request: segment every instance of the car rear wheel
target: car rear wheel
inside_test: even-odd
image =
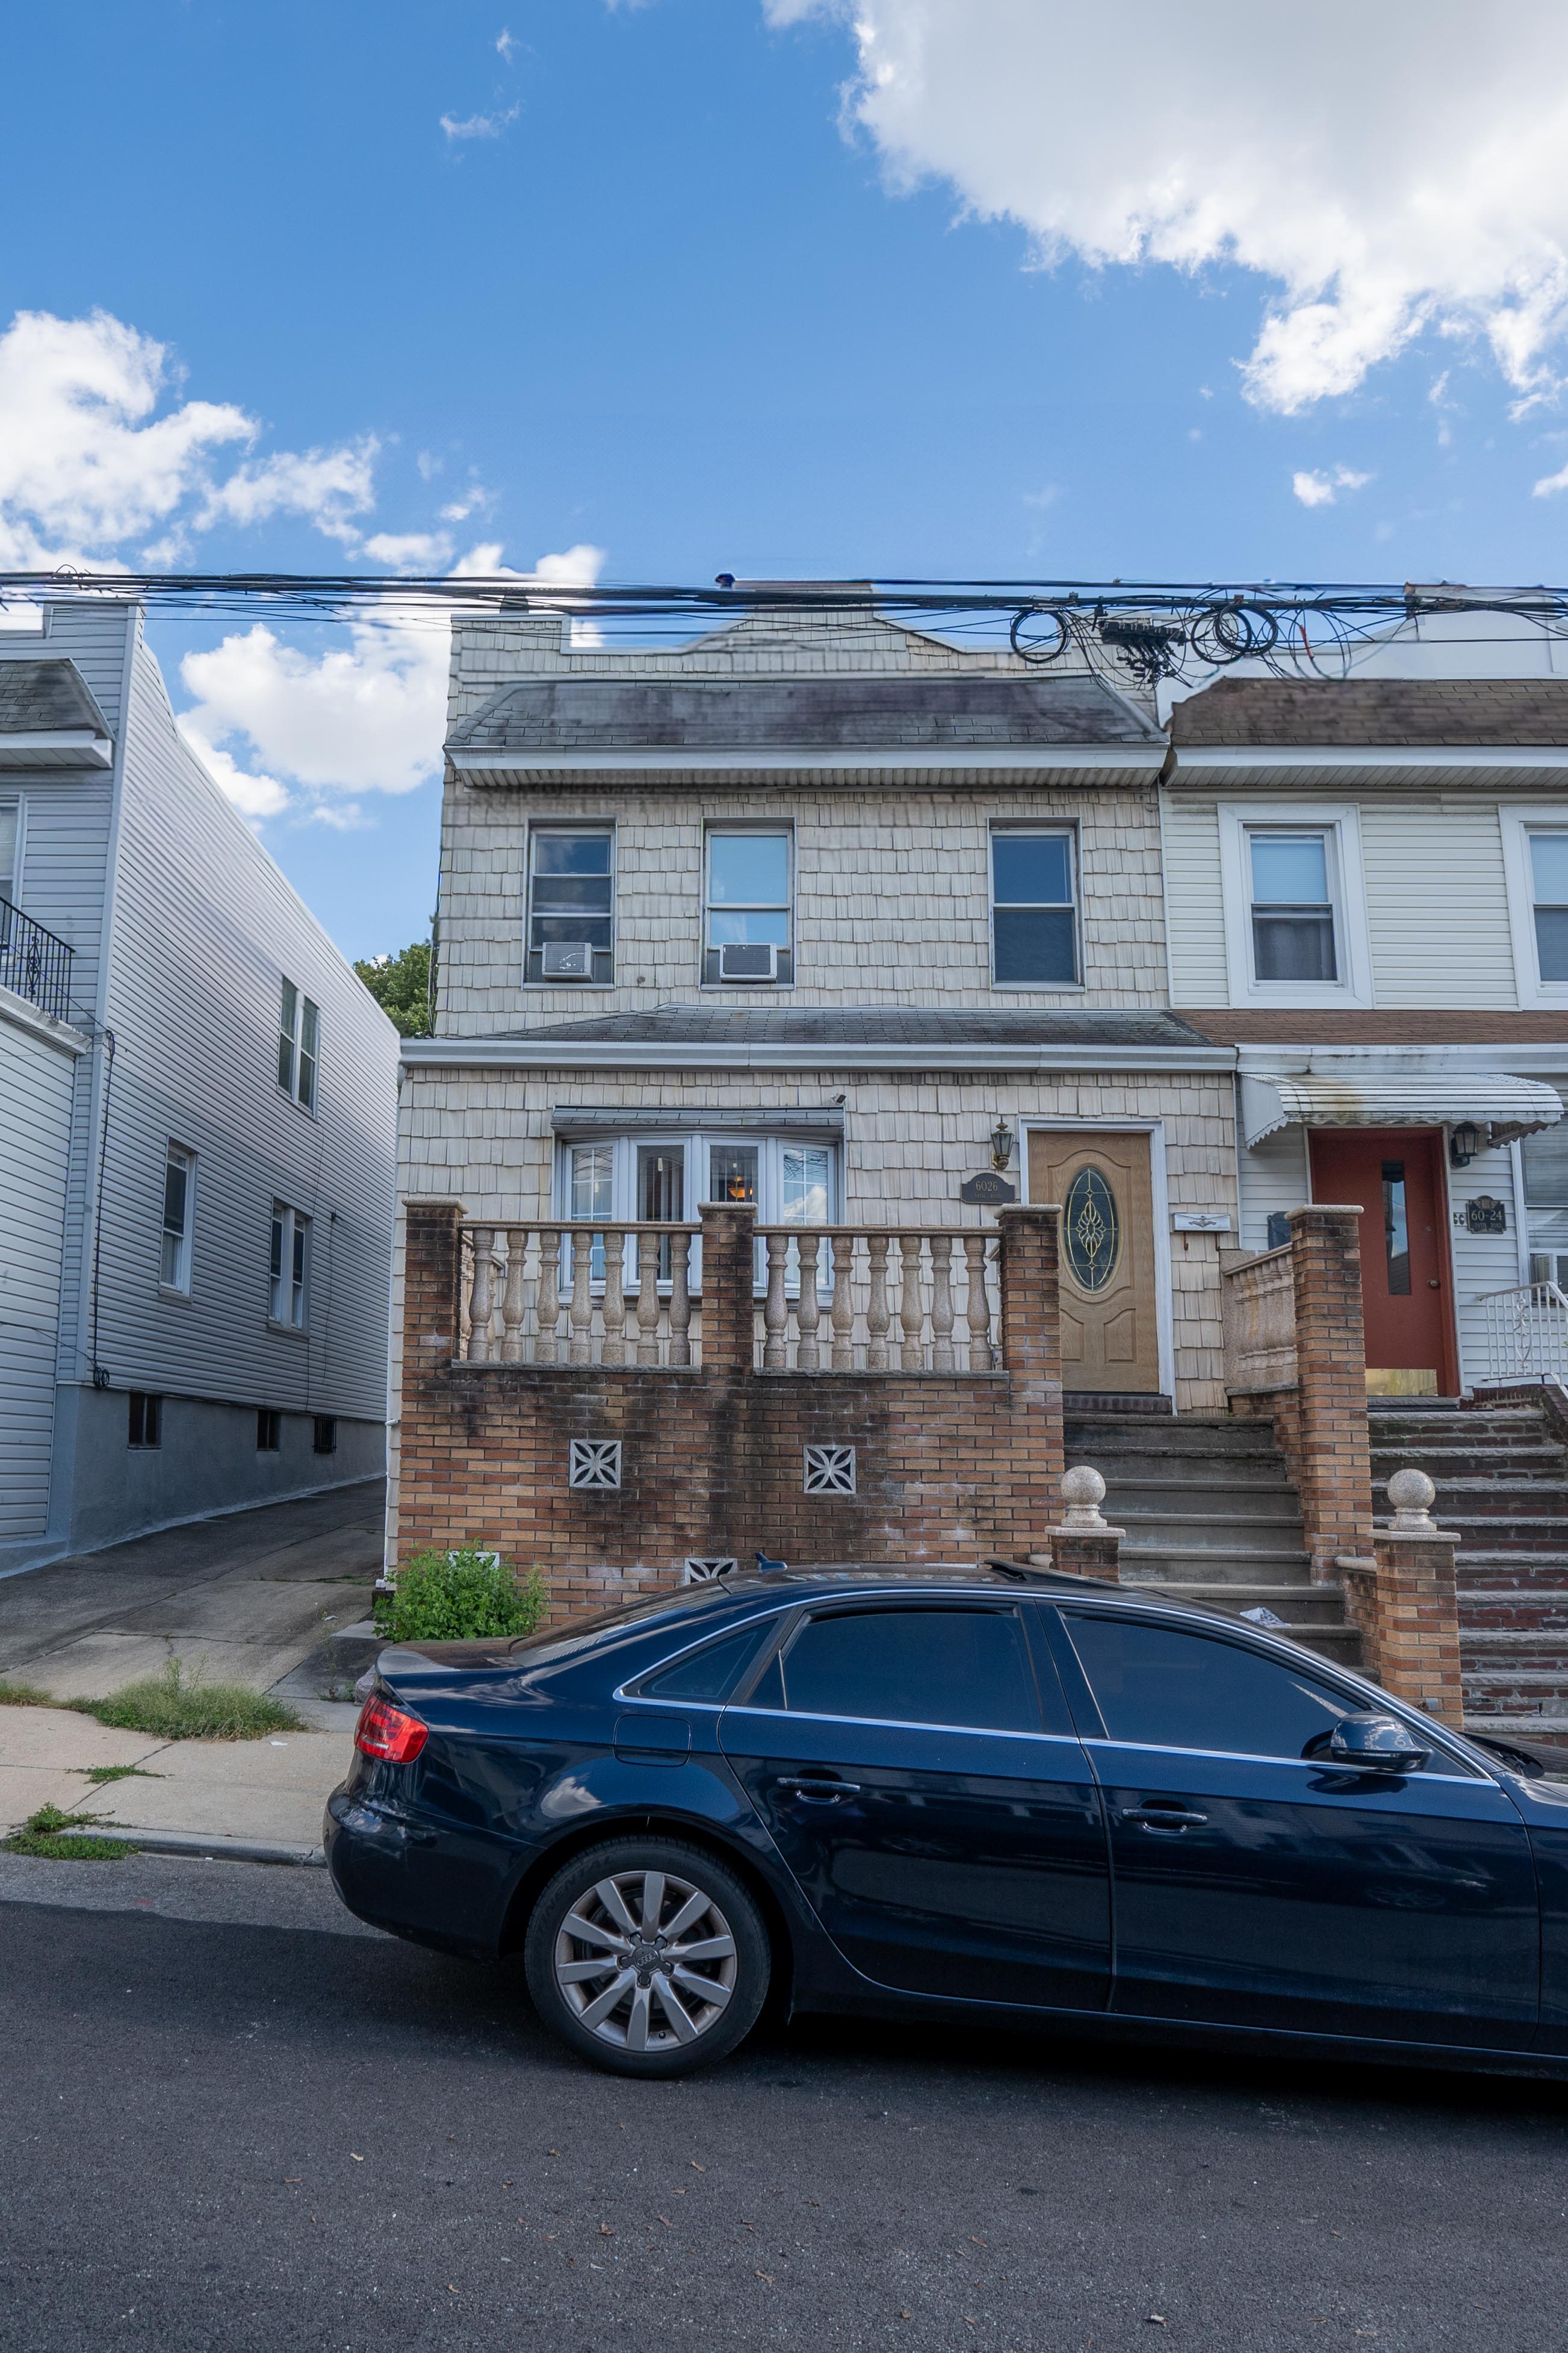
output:
[[[769,1939],[756,1904],[736,1875],[700,1849],[675,1840],[648,1837],[619,1841],[583,1851],[548,1883],[532,1910],[523,1954],[529,1988],[542,2021],[582,2055],[608,2071],[642,2077],[676,2075],[712,2063],[736,2047],[753,2024],[766,1997],[770,1970]]]

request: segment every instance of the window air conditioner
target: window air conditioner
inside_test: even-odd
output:
[[[592,979],[594,949],[590,943],[556,941],[543,944],[542,950],[542,976],[547,979]]]
[[[725,944],[719,948],[719,975],[721,981],[773,982],[777,977],[778,947],[771,944]]]

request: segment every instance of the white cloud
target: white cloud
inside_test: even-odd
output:
[[[439,119],[440,126],[449,142],[497,138],[519,117],[521,109],[515,105],[506,111],[491,114],[478,112],[468,118],[458,120],[445,112]]]
[[[1246,394],[1259,406],[1287,413],[1349,390],[1425,332],[1486,340],[1505,379],[1524,400],[1552,389],[1552,351],[1568,326],[1568,14],[1556,0],[1515,0],[1503,39],[1472,0],[1427,0],[1423,10],[1321,0],[1307,24],[1296,11],[1255,11],[1236,39],[1194,40],[1190,18],[1163,0],[1123,0],[1112,72],[1100,15],[1058,0],[763,0],[775,26],[828,15],[850,24],[859,57],[845,111],[875,142],[896,189],[939,178],[955,186],[969,214],[1022,224],[1043,267],[1073,254],[1091,265],[1233,263],[1259,275],[1269,306],[1242,372]]]
[[[161,535],[140,552],[150,565],[174,562],[193,533],[224,522],[247,526],[284,512],[300,513],[334,538],[353,538],[347,518],[371,504],[374,440],[245,460],[223,480],[214,480],[213,459],[233,445],[253,446],[262,431],[258,421],[236,404],[193,400],[158,411],[179,379],[166,346],[101,311],[71,321],[43,312],[19,312],[0,338],[0,562],[21,569],[102,560],[151,530]]]
[[[437,772],[445,727],[449,634],[444,610],[380,621],[355,621],[342,641],[318,657],[289,646],[260,623],[184,659],[180,678],[196,702],[179,723],[225,789],[248,815],[271,816],[289,806],[308,818],[345,829],[370,821],[354,803],[357,796],[411,792]],[[604,551],[585,544],[542,556],[531,574],[506,567],[499,543],[475,546],[454,566],[450,577],[503,575],[563,592],[592,586],[605,561]],[[258,772],[240,765],[230,747],[238,745],[262,765]]]
[[[1340,464],[1331,470],[1297,471],[1292,476],[1292,489],[1297,499],[1308,508],[1335,504],[1340,490],[1353,491],[1364,487],[1374,478],[1370,474]]]
[[[509,29],[503,27],[494,45],[497,51],[509,65],[513,55],[520,45]]]
[[[1538,480],[1533,486],[1533,495],[1539,497],[1551,496],[1568,490],[1568,464],[1555,473]]]
[[[450,539],[445,533],[412,534],[377,533],[364,540],[362,554],[395,572],[432,575],[450,562],[454,547]]]

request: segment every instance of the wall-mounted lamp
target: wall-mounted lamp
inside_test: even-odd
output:
[[[1465,1120],[1451,1129],[1449,1139],[1449,1156],[1451,1165],[1457,1168],[1463,1168],[1471,1163],[1481,1147],[1482,1141],[1479,1130],[1475,1124]]]
[[[1011,1160],[1015,1141],[1013,1130],[1004,1118],[999,1116],[991,1136],[991,1155],[993,1166],[999,1172],[1005,1172]]]

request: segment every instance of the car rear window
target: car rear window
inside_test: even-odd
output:
[[[724,1702],[778,1625],[776,1612],[721,1636],[642,1680],[637,1687],[639,1696],[719,1704]]]
[[[782,1662],[783,1702],[789,1711],[821,1715],[1037,1734],[1042,1725],[1022,1626],[1015,1609],[888,1608],[816,1615],[806,1621],[791,1641]],[[768,1705],[760,1687],[751,1704]],[[771,1666],[763,1684],[774,1682]]]
[[[723,1588],[716,1582],[675,1594],[666,1590],[590,1616],[518,1638],[509,1645],[509,1655],[527,1666],[563,1659],[616,1639],[665,1615],[676,1625],[684,1618],[692,1620],[689,1630],[693,1639],[700,1630],[700,1618],[724,1598]]]

